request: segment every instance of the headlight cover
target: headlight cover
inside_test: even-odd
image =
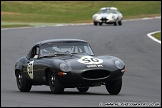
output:
[[[115,66],[119,69],[123,69],[124,67],[124,63],[120,62],[122,61],[116,60],[115,61]]]
[[[97,16],[94,16],[94,20],[98,19],[97,18]]]
[[[65,62],[62,62],[60,65],[60,69],[65,72],[67,72],[71,71],[71,67]]]
[[[112,15],[112,19],[115,19],[115,15]]]

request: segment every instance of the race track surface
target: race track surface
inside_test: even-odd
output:
[[[132,21],[124,21],[122,26],[105,25],[101,26],[93,26],[92,24],[86,25],[64,26],[59,26],[34,28],[1,30],[1,106],[4,107],[31,107],[29,106],[38,107],[98,107],[101,102],[105,103],[108,102],[160,102],[161,105],[161,44],[154,41],[147,37],[148,33],[156,31],[161,30],[161,18],[157,19],[140,20]],[[104,85],[97,87],[91,87],[87,93],[79,93],[76,88],[66,88],[64,94],[52,94],[48,86],[33,86],[30,92],[26,93],[20,92],[17,87],[16,83],[16,79],[14,73],[14,67],[17,60],[19,58],[26,55],[31,48],[36,42],[48,39],[54,39],[56,38],[73,38],[82,39],[88,41],[93,49],[96,55],[111,55],[116,56],[120,58],[125,62],[126,66],[126,72],[123,78],[123,84],[122,89],[119,95],[110,95],[106,90]]]

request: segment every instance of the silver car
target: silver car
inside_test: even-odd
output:
[[[118,25],[122,25],[122,23],[123,15],[119,12],[117,8],[113,7],[104,7],[100,9],[99,12],[93,15],[93,22],[95,26],[98,24],[101,26],[103,23],[108,24],[114,24],[116,27],[117,23]]]

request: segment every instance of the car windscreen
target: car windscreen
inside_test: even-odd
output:
[[[43,44],[40,48],[40,57],[53,55],[54,54],[83,54],[94,55],[94,54],[89,44],[84,42],[52,42],[54,43],[49,43]]]
[[[106,9],[102,9],[104,10],[100,10],[99,13],[114,13],[115,14],[119,12],[116,10]]]
[[[119,12],[115,10],[114,10],[107,10],[107,13],[114,13],[115,14]]]
[[[99,13],[107,13],[107,10],[105,9],[101,10],[100,9]]]

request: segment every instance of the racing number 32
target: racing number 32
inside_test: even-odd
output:
[[[85,64],[100,64],[104,61],[101,59],[96,58],[89,56],[85,56],[81,57],[79,60],[78,58],[78,62]]]

